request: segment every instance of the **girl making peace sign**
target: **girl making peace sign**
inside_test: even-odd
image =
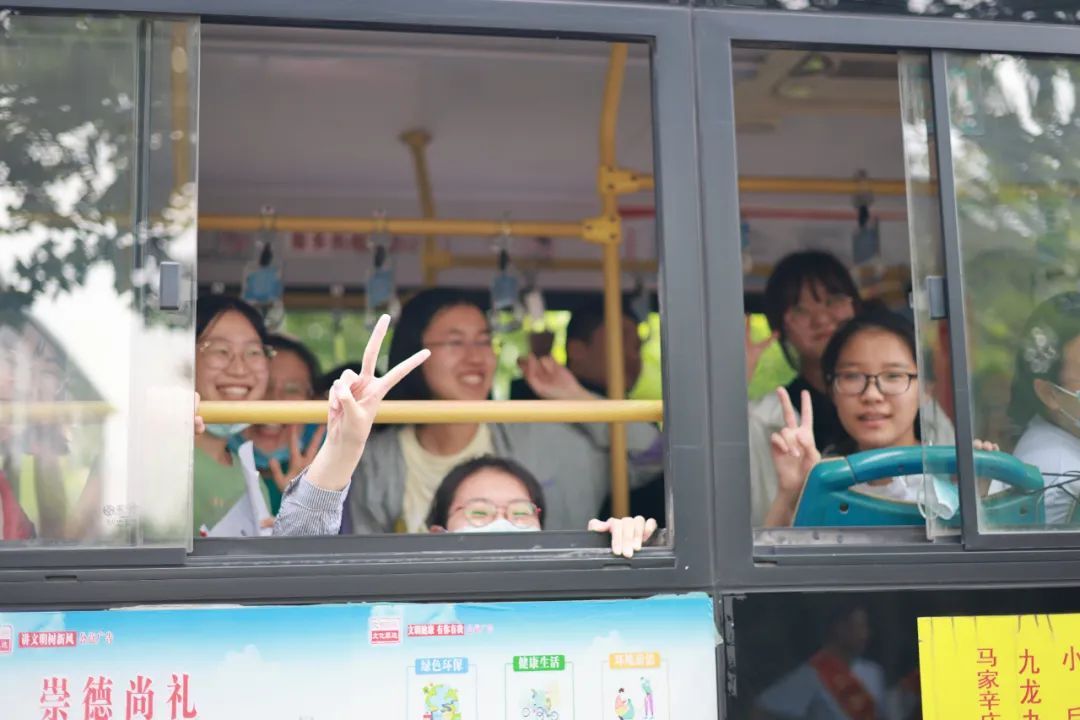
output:
[[[861,451],[919,444],[919,384],[914,333],[910,323],[900,316],[884,311],[874,311],[859,316],[847,323],[834,334],[822,356],[822,368],[830,397],[835,405],[844,434],[826,450],[826,454],[845,455]],[[801,392],[801,417],[797,417],[789,393],[782,387],[777,390],[784,416],[785,426],[770,436],[770,448],[778,479],[778,492],[765,518],[766,527],[790,526],[807,478],[822,456],[815,443],[813,409],[809,392]],[[924,480],[922,475],[887,478],[856,486],[859,491],[905,502],[922,502]],[[998,450],[996,445],[975,440],[975,449]]]

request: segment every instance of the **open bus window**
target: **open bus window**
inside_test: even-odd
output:
[[[1026,493],[1015,498],[1003,482],[979,483],[980,528],[991,531],[1075,530],[1080,522],[1077,506],[1080,472],[1080,306],[1076,190],[1080,167],[1080,119],[1076,105],[1080,63],[1070,59],[1008,55],[950,54],[947,58],[950,126],[965,292],[974,435],[995,441],[1017,458],[1015,481]]]
[[[912,282],[941,258],[941,235],[924,207],[928,201],[910,167],[911,124],[900,102],[928,89],[927,56],[744,45],[735,47],[735,95],[747,316],[746,342],[749,392],[752,522],[759,544],[835,540],[839,535],[817,532],[828,527],[847,534],[847,543],[926,538],[926,516],[956,518],[957,508],[938,495],[938,481],[955,495],[955,483],[923,473],[925,448],[954,445],[948,391],[936,379],[948,376],[948,347],[926,341],[940,329],[918,313],[925,288]]]
[[[199,237],[199,311],[195,381],[204,402],[322,400],[344,368],[359,369],[362,350],[380,313],[394,316],[379,365],[383,371],[425,346],[433,356],[391,392],[387,401],[589,401],[602,405],[610,384],[621,384],[623,398],[661,400],[652,170],[652,107],[648,47],[600,42],[204,25],[200,171],[203,197]],[[590,518],[626,513],[666,520],[662,435],[656,418],[625,423],[623,463],[612,463],[613,430],[607,422],[536,422],[525,415],[505,421],[443,420],[436,402],[430,416],[375,428],[344,500],[341,534],[423,533],[435,528],[459,529],[454,517],[471,507],[469,530],[585,530]],[[193,534],[211,538],[269,534],[273,516],[288,509],[289,483],[316,452],[323,432],[315,416],[302,424],[271,420],[246,427],[212,423],[207,434],[196,438]],[[604,204],[622,220],[618,267],[606,275],[621,302],[618,378],[610,375],[603,244],[595,233]],[[507,482],[468,498],[438,489],[462,464],[487,455],[513,464],[484,466]],[[613,147],[598,147],[609,67],[624,66]],[[610,165],[611,194],[598,196],[597,174],[603,156]],[[630,490],[628,511],[613,478],[625,471]],[[289,531],[289,535],[337,533],[332,524]],[[510,508],[540,508],[516,524]],[[259,475],[255,485],[244,481],[249,468]]]
[[[191,262],[194,248],[192,186],[180,162],[185,152],[160,142],[161,136],[186,140],[188,104],[179,101],[168,115],[158,111],[172,84],[190,81],[186,59],[194,44],[190,24],[145,20],[6,14],[0,27],[0,249],[0,533],[2,550],[36,547],[188,546],[189,491],[187,451],[191,426],[188,327],[179,287],[176,313],[158,309],[157,261]],[[173,74],[160,60],[172,56],[180,64]],[[148,57],[158,61],[159,72],[148,71]],[[168,189],[158,181],[168,173]]]

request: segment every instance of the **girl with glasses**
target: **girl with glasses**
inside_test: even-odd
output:
[[[425,521],[436,490],[449,471],[462,462],[485,454],[511,458],[533,471],[540,480],[549,503],[545,525],[550,529],[576,529],[584,526],[601,503],[609,485],[607,425],[601,424],[510,424],[465,422],[376,428],[353,475],[342,531],[346,533],[425,532]],[[408,300],[394,329],[388,362],[393,366],[427,347],[432,355],[418,371],[407,376],[387,396],[393,400],[484,400],[490,397],[497,365],[487,313],[471,296],[452,289],[429,289]],[[551,359],[530,357],[523,371],[535,394],[545,399],[584,400],[598,399],[581,385],[568,370]],[[647,450],[660,441],[659,429],[647,423],[627,424],[628,445],[631,452]],[[631,484],[636,487],[651,478],[650,469],[631,466]]]
[[[540,484],[529,471],[513,460],[488,456],[483,456],[458,465],[444,478],[436,492],[427,519],[427,524],[431,532],[539,532],[543,526],[544,497]],[[652,536],[657,526],[655,520],[638,517],[600,521],[593,518],[587,527],[593,531],[610,533],[612,553],[630,558]]]
[[[233,436],[228,446],[235,452],[247,439],[253,442],[256,468],[261,472],[269,493],[271,514],[276,514],[280,506],[281,492],[287,484],[289,478],[311,463],[325,434],[325,427],[313,424],[301,425],[287,425],[277,423],[254,425],[242,434]],[[315,399],[315,387],[321,380],[319,361],[311,351],[300,342],[284,335],[273,334],[268,337],[268,344],[274,352],[270,360],[268,389],[265,399],[280,401],[306,401]]]
[[[832,255],[822,251],[801,251],[787,256],[778,262],[768,280],[765,291],[765,313],[774,334],[763,342],[750,342],[748,324],[746,342],[748,383],[764,350],[774,341],[779,341],[784,357],[798,374],[785,388],[788,398],[806,397],[813,416],[813,429],[818,451],[837,446],[847,438],[825,368],[825,352],[837,331],[870,304],[861,299],[857,286],[845,265]],[[750,426],[752,524],[759,527],[777,495],[778,485],[770,455],[770,436],[786,427],[787,421],[779,394],[770,394],[749,404]],[[938,444],[950,444],[954,439],[952,426],[941,408],[934,407],[926,415],[928,428]],[[875,303],[875,312],[883,312]]]
[[[220,294],[198,298],[196,309],[195,387],[200,399],[210,401],[257,401],[267,397],[271,351],[267,343],[267,333],[262,318],[256,310],[240,299]],[[196,536],[208,534],[246,494],[246,485],[239,459],[229,448],[229,438],[246,429],[246,424],[212,424],[206,426],[206,432],[196,435],[194,455],[193,528]],[[263,487],[264,499],[269,500],[268,491]]]
[[[822,355],[821,369],[828,395],[835,408],[842,430],[824,450],[825,454],[846,455],[862,451],[920,444],[919,377],[913,328],[907,320],[893,313],[877,310],[859,316],[842,326],[832,337]],[[796,414],[787,388],[778,388],[777,395],[785,419],[784,427],[770,436],[772,460],[778,477],[778,492],[765,518],[766,527],[788,526],[792,520],[807,477],[822,456],[815,433],[815,408],[807,390],[801,392],[801,417]],[[888,478],[855,487],[860,491],[904,502],[920,502],[924,483],[922,475]],[[998,450],[996,445],[976,441],[977,449]]]

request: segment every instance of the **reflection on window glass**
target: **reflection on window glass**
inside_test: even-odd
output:
[[[926,494],[921,445],[949,443],[953,425],[932,394],[934,370],[920,357],[909,299],[914,261],[908,240],[909,226],[900,97],[899,55],[749,47],[735,48],[736,79],[735,92],[746,290],[761,294],[764,317],[748,315],[746,337],[749,395],[752,519],[761,542],[800,540],[776,528],[920,526],[937,511],[936,499]]]
[[[919,618],[951,618],[976,616],[1049,615],[1074,613],[1080,594],[1072,588],[1026,588],[1022,590],[978,590],[791,593],[754,593],[730,600],[735,631],[733,652],[736,659],[729,682],[725,717],[734,720],[916,720],[923,717],[982,717],[958,712],[949,705],[954,688],[938,681],[936,687],[945,691],[945,697],[928,693],[926,708],[922,706],[924,678],[943,680],[940,669],[920,666]],[[975,701],[977,672],[976,663],[975,635],[969,633],[965,638],[949,637],[948,642],[959,643],[958,652],[949,659],[971,657],[973,662],[955,667],[956,676],[964,675],[963,692]],[[1071,688],[1064,673],[1060,684],[1047,682],[1042,687]],[[1044,678],[1049,676],[1050,660],[1039,656]],[[1017,628],[1017,638],[1030,639],[1031,631]],[[1014,704],[1023,696],[1022,692],[1012,695]],[[1008,681],[1001,680],[1003,700]],[[1055,662],[1060,663],[1063,654],[1053,653]],[[980,643],[990,634],[979,634]]]
[[[140,97],[159,107],[175,82],[188,84],[193,37],[185,23],[158,23],[127,18],[37,17],[4,12],[0,26],[0,298],[0,530],[8,548],[30,544],[65,545],[187,544],[188,470],[191,395],[184,377],[185,314],[157,311],[156,270],[158,260],[191,261],[194,184],[177,160],[185,157],[186,134],[170,135],[178,118],[186,118],[191,106],[177,101],[169,118],[154,110],[145,120],[145,129],[174,139],[178,146],[164,165],[158,148],[149,148],[149,164],[140,162]],[[139,87],[140,48],[175,61]],[[155,169],[169,173],[173,193],[158,188]],[[135,232],[146,211],[146,231]],[[135,205],[142,191],[144,208]]]
[[[602,248],[576,232],[514,231],[520,222],[578,226],[599,211],[596,183],[605,82],[613,63],[626,63],[615,138],[616,165],[647,176],[652,170],[651,89],[647,46],[554,40],[203,26],[209,71],[202,84],[201,167],[208,216],[251,217],[252,208],[266,207],[250,231],[203,217],[199,246],[201,292],[197,309],[195,383],[203,401],[229,402],[334,398],[334,380],[362,368],[363,350],[383,311],[394,317],[381,348],[380,371],[388,371],[427,347],[432,355],[385,395],[391,401],[601,401],[609,391],[608,334],[621,333],[620,366],[626,398],[661,399],[653,194],[645,186],[617,200],[623,219],[621,265],[623,308],[609,328],[603,300]],[[614,515],[612,448],[622,456],[606,423],[486,422],[444,417],[408,425],[377,425],[354,452],[353,467],[326,475],[336,433],[319,425],[212,425],[196,439],[193,533],[210,538],[275,534],[282,535],[585,530],[592,519]],[[662,432],[654,422],[625,423],[630,512],[643,519],[631,528],[644,539],[665,517]],[[424,217],[505,222],[498,236],[436,236],[346,231],[357,221]],[[282,104],[282,96],[307,97],[304,104]],[[328,218],[342,231],[323,232]],[[274,228],[288,217],[289,233]],[[341,78],[354,90],[341,94]]]
[[[880,14],[911,15],[929,17],[955,18],[1071,24],[1080,23],[1080,11],[1070,2],[1046,2],[1042,0],[876,0],[872,3],[865,0],[720,0],[721,4],[739,7],[750,7],[780,10]]]
[[[990,529],[1068,529],[1080,520],[1076,510],[1080,471],[1080,281],[1077,188],[1080,177],[1080,114],[1076,111],[1080,65],[1075,60],[1016,56],[955,54],[948,57],[948,90],[967,307],[967,322],[975,434],[1012,453],[1009,477],[980,482],[981,523]],[[1038,501],[1034,507],[1002,508],[1001,497],[1018,493]],[[994,461],[994,456],[976,455],[976,466]]]

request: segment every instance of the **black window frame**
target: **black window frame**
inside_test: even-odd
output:
[[[8,562],[0,561],[0,598],[6,607],[106,606],[119,603],[198,602],[303,602],[408,598],[413,600],[630,596],[711,588],[713,560],[709,443],[710,407],[701,389],[708,374],[703,263],[701,253],[691,16],[686,8],[605,3],[486,0],[309,0],[301,4],[284,0],[44,0],[20,2],[16,11],[95,12],[197,17],[199,21],[397,31],[577,38],[648,43],[652,49],[654,155],[661,262],[659,302],[665,318],[678,318],[663,325],[667,500],[669,504],[669,545],[647,548],[630,561],[612,556],[598,535],[580,532],[505,537],[353,536],[200,541],[194,553],[185,557],[136,549],[120,551],[83,549],[9,551]]]
[[[931,62],[935,126],[949,128],[943,58],[950,52],[994,52],[1038,55],[1079,56],[1075,27],[967,20],[836,14],[811,14],[729,9],[695,9],[694,25],[702,156],[702,200],[710,328],[714,436],[713,473],[717,487],[717,587],[725,592],[737,590],[1005,585],[1048,585],[1076,583],[1080,569],[1080,533],[992,534],[978,529],[971,427],[972,419],[962,272],[949,133],[937,132],[937,157],[944,255],[949,296],[950,337],[963,528],[961,543],[911,541],[874,547],[828,544],[754,549],[750,524],[749,463],[746,406],[745,359],[741,345],[729,342],[732,331],[741,325],[743,283],[739,241],[739,202],[731,44],[743,43],[891,52],[905,50],[925,52]]]

